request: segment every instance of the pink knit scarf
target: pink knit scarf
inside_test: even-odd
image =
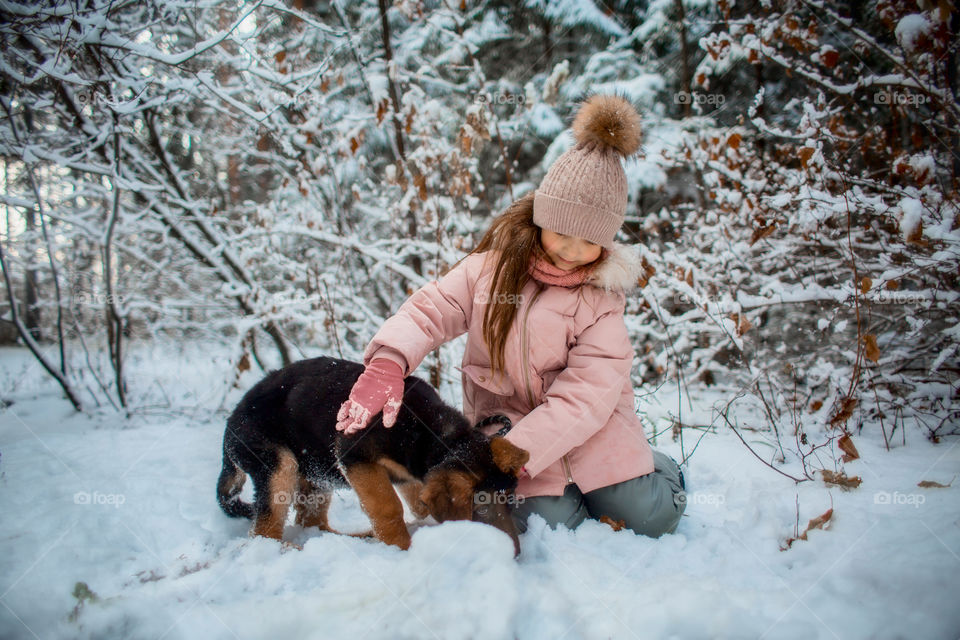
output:
[[[566,271],[552,264],[545,255],[541,254],[532,256],[529,273],[534,279],[545,284],[571,288],[581,285],[596,265],[597,261],[572,270]]]

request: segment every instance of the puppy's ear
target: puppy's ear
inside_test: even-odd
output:
[[[426,506],[432,516],[439,522],[443,522],[447,520],[471,520],[473,509],[473,490],[474,484],[469,474],[460,471],[446,470],[436,470],[429,473],[425,479],[424,487],[420,494],[420,499]]]
[[[499,436],[495,436],[489,440],[494,462],[501,471],[516,476],[529,459],[529,452],[514,445],[504,438]]]

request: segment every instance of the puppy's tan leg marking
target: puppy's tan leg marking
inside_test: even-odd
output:
[[[426,506],[419,498],[424,484],[416,478],[402,465],[387,457],[381,457],[376,462],[386,469],[392,482],[396,483],[395,488],[417,518],[424,519],[430,514]]]
[[[277,466],[268,483],[269,499],[269,507],[263,512],[257,514],[253,529],[253,534],[281,540],[283,535],[284,526],[289,507],[294,498],[298,480],[297,463],[292,453],[286,449],[279,449]]]
[[[420,500],[420,494],[423,489],[423,483],[418,480],[412,480],[395,486],[398,492],[416,517],[421,520],[430,515],[427,505]]]
[[[332,492],[315,486],[301,474],[299,478],[298,489],[295,504],[296,515],[295,522],[302,527],[317,527],[325,531],[331,531],[328,522],[328,514]]]
[[[371,521],[375,536],[384,543],[396,545],[402,549],[408,549],[410,545],[410,536],[403,519],[403,509],[400,500],[391,483],[389,474],[382,465],[370,463],[358,463],[346,468],[346,478],[358,496],[363,509]]]
[[[387,457],[382,457],[375,461],[387,470],[389,476],[392,482],[399,483],[416,480],[404,466]]]
[[[370,530],[354,533],[343,533],[332,528],[329,524],[328,515],[333,493],[329,490],[318,488],[301,475],[299,479],[298,493],[295,504],[296,516],[295,523],[303,527],[317,527],[321,530],[342,535],[367,538],[373,537],[374,533]]]

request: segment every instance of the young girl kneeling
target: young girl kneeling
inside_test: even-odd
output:
[[[364,353],[365,369],[340,411],[337,428],[350,433],[366,427],[371,417],[383,410],[385,428],[393,424],[402,398],[403,380],[437,346],[467,332],[462,371],[464,414],[474,424],[493,416],[505,416],[513,426],[504,437],[530,453],[530,460],[521,474],[514,517],[522,532],[530,513],[540,514],[552,527],[560,523],[572,529],[585,519],[607,517],[645,535],[656,537],[675,530],[685,506],[683,476],[675,460],[650,448],[635,409],[630,372],[634,353],[624,324],[625,292],[635,286],[641,270],[638,258],[613,240],[624,219],[628,191],[621,159],[636,153],[640,143],[640,118],[633,106],[620,96],[593,95],[580,107],[572,127],[578,143],[555,161],[537,190],[513,202],[492,224],[477,247],[444,276],[415,292],[374,336]],[[484,432],[495,433],[502,424],[489,420]]]

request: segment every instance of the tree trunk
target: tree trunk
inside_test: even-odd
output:
[[[390,39],[390,31],[387,13],[389,7],[386,0],[378,0],[381,20],[381,30],[388,77],[388,90],[391,100],[395,142],[402,166],[408,169],[415,184],[425,178],[415,174],[417,168],[407,164],[406,159],[403,136],[403,126],[400,120],[401,107],[396,82],[395,73],[391,70],[394,64]],[[418,224],[415,212],[412,208],[406,212],[407,232],[409,239],[416,239],[418,235]],[[410,266],[419,275],[423,275],[423,266],[422,259],[417,255],[411,255],[410,260]]]
[[[683,101],[683,117],[686,118],[691,115],[692,91],[687,38],[686,18],[682,0],[675,0],[675,4],[679,29],[679,34],[681,53],[681,89],[687,99]]]

